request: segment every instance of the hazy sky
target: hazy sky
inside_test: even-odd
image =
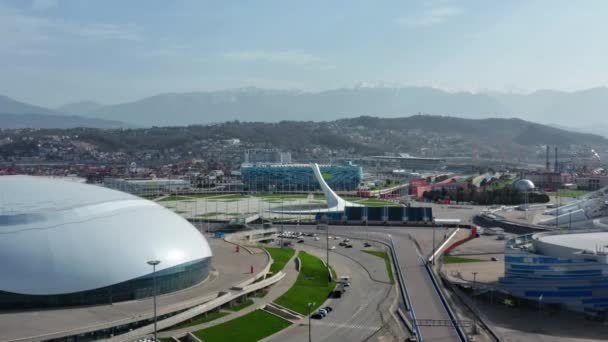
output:
[[[317,90],[354,85],[363,81],[432,86],[452,90],[502,90],[529,91],[542,88],[571,90],[607,85],[608,23],[608,1],[534,0],[490,1],[486,0],[368,1],[289,0],[259,1],[75,0],[0,0],[0,93],[35,104],[53,106],[72,101],[90,99],[106,103],[122,102],[160,93],[219,89],[247,86]]]

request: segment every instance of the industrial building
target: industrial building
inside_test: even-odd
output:
[[[547,305],[563,306],[568,309],[604,317],[608,308],[608,240],[608,232],[586,232],[573,234],[555,233],[539,233],[520,236],[508,241],[505,248],[505,270],[504,277],[499,280],[498,289],[514,296]]]
[[[277,149],[249,149],[244,152],[242,162],[250,164],[263,163],[288,164],[292,163],[291,152],[284,152]]]
[[[192,190],[192,186],[190,180],[178,179],[157,178],[135,179],[113,178],[104,178],[103,183],[106,187],[140,196],[153,195],[168,194]]]
[[[0,309],[19,309],[106,304],[133,300],[153,296],[156,277],[156,293],[163,294],[178,291],[200,283],[208,277],[211,259],[211,251],[205,238],[185,219],[155,203],[138,197],[103,187],[40,177],[18,176],[1,176],[0,181],[0,225],[2,232],[0,243],[0,268],[2,272],[0,279]],[[154,269],[149,262],[154,260],[161,261]]]
[[[252,192],[265,191],[276,191],[305,192],[321,190],[319,183],[315,178],[313,168],[308,164],[241,164],[241,178],[245,188]],[[353,165],[320,165],[320,170],[323,177],[329,186],[336,191],[353,191],[357,189],[362,179],[362,171],[361,167]]]
[[[410,155],[406,153],[400,153],[402,154],[394,155],[370,156],[354,160],[357,164],[377,171],[389,171],[397,169],[400,169],[416,171],[432,171],[441,169],[445,167],[445,160],[438,158],[416,157]]]

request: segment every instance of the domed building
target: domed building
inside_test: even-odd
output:
[[[0,271],[0,309],[13,309],[103,304],[149,297],[154,293],[154,277],[156,277],[158,294],[170,293],[196,285],[207,279],[212,255],[209,245],[201,233],[185,219],[155,203],[129,194],[97,186],[48,178],[24,176],[0,176]],[[153,268],[148,262],[154,260],[160,261],[154,275]]]
[[[535,185],[534,184],[531,180],[527,179],[521,179],[514,182],[513,185],[514,188],[522,192],[530,192],[534,190],[535,189]]]

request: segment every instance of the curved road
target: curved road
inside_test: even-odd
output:
[[[365,239],[369,238],[388,241],[388,234],[392,236],[401,268],[411,301],[418,320],[427,319],[449,321],[450,317],[441,302],[424,267],[423,258],[411,238],[417,241],[423,255],[428,256],[432,251],[433,231],[431,227],[419,228],[412,227],[348,226],[330,226],[330,235],[346,235]],[[459,341],[456,331],[452,326],[420,326],[420,330],[424,341]],[[435,228],[436,240],[436,246],[439,246],[444,236],[449,234],[449,230],[441,228]],[[316,231],[316,227],[292,226],[285,225],[285,230],[298,231]],[[320,235],[325,232],[317,231]]]
[[[312,320],[312,341],[331,341],[342,340],[351,342],[358,341],[363,341],[378,331],[383,325],[382,316],[385,311],[384,306],[388,304],[394,293],[387,274],[384,262],[381,258],[361,252],[363,248],[362,243],[356,241],[353,249],[347,249],[340,247],[330,253],[330,264],[336,271],[338,275],[349,275],[351,279],[351,286],[341,299],[329,298],[324,305],[329,305],[334,309],[328,316],[321,320]],[[290,327],[264,341],[273,341],[302,342],[308,341],[308,324]],[[298,249],[302,249],[325,260],[326,255],[325,240],[315,241],[310,238],[306,238],[306,244],[296,244]]]

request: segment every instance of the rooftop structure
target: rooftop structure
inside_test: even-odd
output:
[[[554,209],[548,210],[544,214],[550,216],[545,219],[539,221],[539,224],[550,225],[567,225],[576,228],[580,227],[587,228],[591,225],[595,224],[595,220],[608,217],[608,186],[583,196],[576,200]]]
[[[204,237],[185,219],[155,203],[135,196],[98,186],[39,177],[19,176],[1,176],[0,181],[0,226],[1,230],[0,249],[0,267],[3,273],[0,279],[0,308],[14,309],[110,303],[148,297],[153,295],[153,269],[147,262],[151,260],[161,260],[156,273],[159,293],[169,293],[198,284],[208,276],[211,251]]]

